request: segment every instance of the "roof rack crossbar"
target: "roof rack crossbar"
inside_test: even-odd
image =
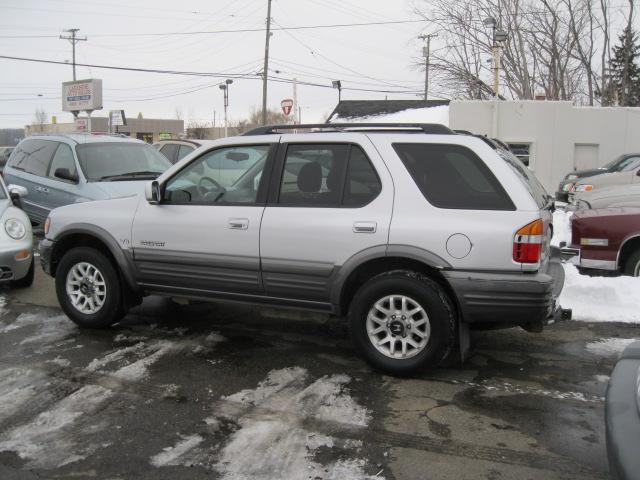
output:
[[[391,131],[400,130],[419,130],[426,134],[438,134],[447,135],[456,134],[446,126],[439,124],[408,123],[322,123],[319,124],[281,125],[269,125],[255,128],[242,134],[245,136],[266,135],[278,133],[279,130],[297,130],[320,129],[327,129],[337,131],[348,131],[352,130],[365,131],[374,131],[387,130]]]

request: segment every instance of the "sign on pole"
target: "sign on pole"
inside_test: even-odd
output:
[[[86,132],[88,129],[88,118],[84,117],[77,117],[75,121],[75,130],[79,132]]]
[[[99,110],[103,108],[102,101],[102,79],[87,79],[85,80],[71,81],[62,83],[62,110],[69,112],[86,111]]]
[[[285,99],[281,101],[281,107],[283,112],[287,117],[291,113],[294,103],[293,99]]]
[[[110,125],[113,126],[126,126],[127,124],[125,115],[124,110],[111,110],[109,113]]]

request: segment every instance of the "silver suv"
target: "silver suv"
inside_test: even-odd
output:
[[[141,141],[120,136],[98,135],[76,133],[57,135],[35,135],[22,140],[12,153],[4,171],[5,183],[23,186],[28,190],[28,197],[22,201],[24,210],[34,224],[42,224],[51,210],[57,207],[74,203],[115,198],[140,193],[144,190],[144,182],[153,179],[172,165],[169,161],[155,149]]]
[[[308,133],[285,133],[289,127],[262,127],[242,136],[222,139],[175,165],[148,185],[144,196],[69,206],[51,212],[39,250],[45,271],[55,277],[59,302],[68,317],[82,327],[107,327],[119,321],[130,307],[152,294],[201,300],[229,300],[300,308],[347,316],[353,340],[367,361],[394,374],[439,363],[456,343],[465,351],[470,327],[520,326],[537,332],[553,316],[564,279],[562,267],[550,248],[552,201],[531,173],[511,153],[489,139],[454,132],[440,125],[333,124],[294,127]]]

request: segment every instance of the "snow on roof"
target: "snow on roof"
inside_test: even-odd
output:
[[[339,115],[335,115],[330,118],[329,123],[347,122],[350,123],[374,123],[378,122],[401,123],[431,123],[449,126],[449,105],[441,105],[432,107],[412,108],[392,113],[385,113],[377,115],[364,116],[360,117],[342,117]]]

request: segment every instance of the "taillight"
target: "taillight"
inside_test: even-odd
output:
[[[520,263],[538,263],[541,259],[543,240],[544,222],[539,219],[526,225],[517,231],[514,239],[513,250],[513,261]]]

